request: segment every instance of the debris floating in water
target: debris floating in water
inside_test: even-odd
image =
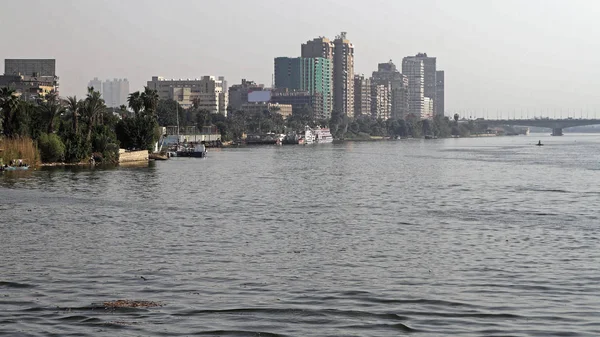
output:
[[[103,305],[107,308],[142,308],[157,307],[161,307],[162,305],[160,302],[146,301],[122,300],[118,300],[112,301],[103,302]]]

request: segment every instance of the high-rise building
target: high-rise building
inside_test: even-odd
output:
[[[332,65],[329,59],[319,57],[309,58],[301,57],[297,58],[279,57],[274,59],[274,72],[275,82],[274,84],[276,89],[304,90],[312,94],[321,94],[323,111],[321,115],[315,116],[320,119],[330,118],[332,108],[331,71]]]
[[[228,96],[225,81],[222,77],[217,78],[213,76],[204,76],[200,79],[181,79],[177,80],[173,79],[166,79],[157,76],[153,76],[151,81],[147,81],[147,86],[151,89],[156,90],[161,99],[171,99],[176,101],[184,108],[189,108],[195,106],[199,109],[203,109],[213,113],[220,113],[227,116]]]
[[[363,75],[355,75],[354,80],[354,109],[355,117],[371,116],[371,99],[372,95],[371,88],[372,84],[370,78],[367,78]]]
[[[412,57],[404,57],[402,65],[402,73],[408,77],[408,93],[409,113],[419,118],[425,118],[424,113],[425,108],[424,83],[424,68],[423,61]]]
[[[378,64],[378,70],[373,73],[373,82],[380,84],[384,84],[388,83],[391,85],[392,95],[392,110],[391,117],[398,119],[404,119],[408,113],[408,78],[397,70],[396,65],[390,60],[389,62]]]
[[[392,94],[391,89],[391,83],[372,83],[371,88],[371,113],[374,118],[386,120],[391,118],[392,108],[392,102],[391,98]]]
[[[94,87],[96,91],[100,91],[107,107],[111,107],[115,108],[123,105],[127,105],[127,98],[129,94],[129,83],[127,79],[116,79],[111,80],[107,80],[102,84],[102,88],[98,87]]]
[[[425,53],[419,53],[411,58],[423,61],[424,71],[424,97],[428,97],[433,100],[434,109],[435,111],[436,99],[436,89],[437,83],[436,78],[437,72],[436,57],[430,57]]]
[[[248,103],[248,96],[250,92],[257,91],[264,91],[264,84],[258,84],[253,81],[249,81],[243,78],[241,84],[236,84],[229,87],[228,92],[229,105],[233,111],[240,110],[243,104]]]
[[[91,80],[88,84],[88,88],[92,88],[96,91],[101,93],[102,95],[102,81],[95,77],[95,78]]]
[[[324,37],[319,37],[305,43],[301,45],[301,57],[309,58],[320,57],[328,59],[333,62],[334,56],[334,44],[328,39]]]
[[[334,76],[333,81],[334,95],[334,109],[350,117],[354,117],[354,47],[346,37],[346,32],[342,32],[334,41],[334,53],[333,72]]]
[[[445,112],[445,73],[442,69],[436,72],[436,101],[434,107],[436,117],[437,116],[444,116]]]

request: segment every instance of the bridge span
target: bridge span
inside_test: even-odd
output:
[[[499,125],[515,126],[538,127],[552,129],[552,136],[563,136],[563,129],[580,126],[596,125],[600,125],[600,119],[558,119],[540,118],[538,119],[507,119],[495,120],[479,119],[475,122],[498,126]]]

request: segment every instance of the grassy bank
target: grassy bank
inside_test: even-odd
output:
[[[30,137],[17,137],[15,138],[7,138],[0,140],[0,158],[2,161],[3,165],[7,165],[12,160],[22,159],[27,165],[36,166],[40,164],[40,154],[35,142]]]

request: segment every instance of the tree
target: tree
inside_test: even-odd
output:
[[[64,108],[58,98],[58,94],[54,91],[48,93],[40,103],[40,109],[46,121],[47,125],[47,134],[54,134],[54,127],[55,121],[57,116],[64,112]]]
[[[162,126],[170,126],[177,125],[177,121],[178,119],[177,114],[179,111],[179,119],[183,121],[185,112],[179,105],[177,101],[170,99],[165,100],[159,100],[156,113],[157,117],[158,124]]]
[[[144,111],[147,115],[150,115],[155,116],[157,107],[158,106],[159,96],[156,90],[150,89],[150,88],[146,86],[140,96],[143,103]]]
[[[19,107],[19,99],[16,95],[14,90],[5,87],[0,89],[0,108],[2,111],[3,123],[2,121],[3,132],[6,137],[12,136],[13,130],[12,126],[14,117]]]
[[[130,94],[129,95],[127,100],[129,108],[131,108],[136,116],[138,115],[144,106],[144,102],[139,91]]]
[[[84,104],[83,100],[77,100],[77,96],[70,96],[72,97],[67,97],[64,103],[65,103],[67,110],[71,113],[73,132],[77,133],[78,131],[78,119],[81,111],[84,105]]]
[[[86,139],[89,142],[91,138],[93,128],[96,124],[99,115],[104,112],[105,108],[106,108],[105,103],[98,91],[94,91],[93,88],[88,88],[88,93],[86,98],[84,102],[83,111],[87,121],[88,127],[88,131]]]

